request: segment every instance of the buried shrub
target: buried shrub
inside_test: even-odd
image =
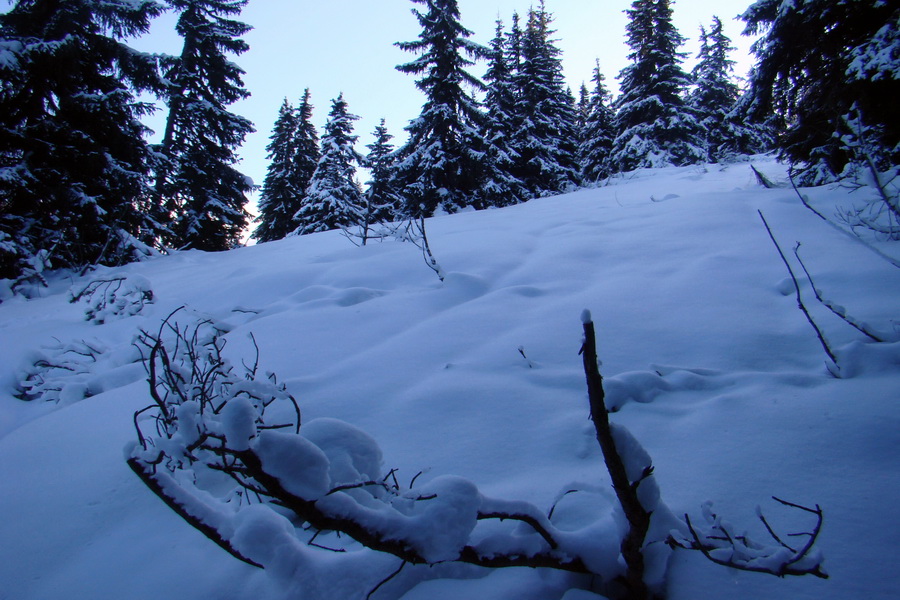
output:
[[[609,422],[596,355],[593,322],[585,310],[583,355],[592,419],[627,527],[597,525],[616,521],[613,514],[597,514],[597,520],[574,531],[557,528],[550,514],[527,502],[486,497],[470,480],[443,475],[419,486],[401,485],[395,471],[382,471],[382,454],[375,440],[352,425],[331,418],[301,423],[299,405],[271,375],[260,376],[256,363],[237,369],[223,356],[223,334],[208,322],[181,325],[172,314],[155,334],[145,332],[141,339],[154,403],[135,414],[138,441],[128,450],[128,463],[137,475],[179,515],[236,558],[255,566],[288,574],[296,583],[313,588],[321,583],[310,570],[314,553],[331,551],[347,562],[366,548],[399,557],[401,567],[385,578],[359,582],[372,594],[407,565],[436,565],[455,562],[491,568],[523,566],[590,575],[590,586],[607,596],[640,600],[662,596],[667,560],[673,548],[695,549],[714,562],[740,569],[783,575],[813,574],[822,577],[821,558],[813,550],[821,524],[821,516],[802,547],[793,549],[763,521],[776,544],[767,547],[733,534],[714,519],[708,529],[697,529],[687,517],[678,520],[661,501],[649,456],[628,431]],[[489,524],[501,521],[512,522],[512,528]]]

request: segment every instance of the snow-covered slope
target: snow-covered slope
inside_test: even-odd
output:
[[[338,556],[323,550],[300,577],[260,571],[231,557],[180,519],[141,483],[124,462],[123,447],[136,440],[131,414],[150,403],[145,373],[131,344],[140,329],[157,330],[162,319],[181,305],[230,327],[226,353],[238,364],[254,355],[252,334],[260,348],[260,367],[277,374],[301,404],[304,422],[321,417],[342,419],[369,433],[381,446],[386,466],[406,481],[457,474],[475,483],[487,496],[525,500],[548,509],[568,489],[579,488],[559,502],[563,519],[610,511],[612,496],[588,414],[579,350],[582,309],[591,309],[597,328],[608,399],[619,408],[612,420],[629,428],[652,456],[663,499],[674,513],[697,515],[707,499],[732,520],[756,532],[761,526],[753,512],[759,503],[789,531],[798,518],[773,506],[771,494],[809,506],[819,503],[826,513],[821,542],[830,579],[782,579],[716,567],[697,553],[675,552],[668,571],[668,598],[807,599],[896,598],[896,571],[893,556],[900,538],[900,270],[878,253],[900,255],[900,246],[875,240],[864,243],[807,210],[791,188],[762,189],[747,164],[639,171],[609,185],[504,209],[432,218],[427,224],[432,249],[447,275],[441,283],[411,243],[385,242],[357,248],[335,231],[220,253],[185,252],[83,277],[55,279],[38,299],[8,298],[0,305],[0,599],[360,599],[398,566],[398,559],[362,552],[350,573]],[[590,581],[549,571],[409,568],[371,597],[408,600],[472,597],[497,600],[560,599],[570,587],[587,587]],[[763,212],[784,250],[800,252],[821,293],[889,341],[877,345],[817,304],[807,280],[800,281],[805,301],[835,349],[843,378],[828,373],[825,354],[797,305],[792,284],[757,211]],[[135,315],[85,321],[86,302],[67,302],[91,280],[128,276],[124,284],[155,297]],[[834,214],[834,204],[858,201],[841,188],[803,190],[826,217]],[[764,157],[754,163],[773,179],[784,179],[783,167]],[[13,398],[30,373],[35,401]],[[567,600],[593,598],[588,592],[568,592]]]

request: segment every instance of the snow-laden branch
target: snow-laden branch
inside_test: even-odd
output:
[[[774,500],[782,505],[815,515],[816,521],[809,531],[787,535],[805,539],[804,543],[795,547],[787,544],[784,540],[787,536],[777,534],[761,510],[757,508],[757,514],[765,529],[775,543],[767,545],[756,542],[746,534],[740,535],[735,532],[735,528],[711,510],[711,503],[703,506],[703,515],[707,525],[705,529],[695,526],[688,515],[683,515],[689,531],[689,537],[671,536],[669,542],[671,546],[699,551],[709,560],[717,564],[744,571],[772,574],[780,577],[810,575],[824,579],[829,578],[822,567],[823,557],[814,548],[823,524],[823,511],[817,504],[814,509],[785,501],[773,496]]]
[[[313,531],[336,531],[371,549],[392,554],[409,564],[434,564],[453,561],[488,567],[524,566],[553,568],[579,573],[593,573],[579,553],[536,506],[527,503],[485,498],[471,482],[457,477],[439,477],[415,489],[403,489],[381,473],[381,452],[374,440],[351,425],[331,419],[318,419],[300,427],[299,410],[290,394],[271,380],[257,378],[258,360],[241,372],[224,357],[222,333],[210,322],[181,325],[176,310],[155,333],[144,332],[138,344],[147,350],[145,360],[154,404],[135,415],[139,441],[127,458],[133,470],[176,512],[226,550],[247,563],[265,565],[258,548],[242,546],[233,524],[223,514],[235,519],[251,504],[259,503],[286,509]],[[233,482],[228,494],[186,493],[172,486],[185,484],[184,471]],[[488,541],[474,542],[469,538],[479,522],[491,520],[520,522],[531,529],[531,535],[494,533]]]
[[[798,307],[803,313],[809,323],[814,330],[817,337],[826,354],[837,370],[832,373],[839,373],[839,368],[837,358],[835,354],[820,328],[809,312],[803,301],[798,280],[792,268],[773,233],[761,210],[757,210],[768,234],[784,264],[794,285]]]
[[[282,571],[289,562],[297,574],[313,553],[329,549],[348,558],[357,545],[400,558],[402,566],[379,582],[371,581],[369,597],[405,565],[435,565],[452,562],[491,568],[512,567],[548,568],[593,576],[594,587],[611,598],[650,599],[662,594],[668,557],[674,547],[696,549],[718,564],[779,575],[811,574],[822,577],[821,560],[813,549],[822,523],[821,510],[781,503],[815,513],[819,519],[802,548],[792,548],[760,517],[780,546],[773,552],[733,533],[715,517],[709,530],[698,530],[687,516],[681,522],[662,504],[648,453],[627,430],[609,422],[597,357],[593,322],[587,310],[583,315],[585,339],[582,347],[592,418],[626,527],[597,524],[618,522],[615,515],[605,515],[575,531],[557,529],[549,515],[529,502],[488,498],[470,480],[442,475],[412,489],[418,476],[402,488],[394,470],[383,473],[381,449],[372,437],[344,421],[322,418],[303,423],[297,402],[272,374],[260,375],[257,341],[250,337],[257,354],[251,364],[237,369],[226,356],[222,329],[209,320],[192,320],[180,309],[169,315],[155,333],[143,332],[138,342],[149,377],[152,404],[134,414],[138,440],[127,449],[127,461],[136,474],[182,518],[232,555],[250,565]],[[486,521],[516,523],[515,527],[481,526]],[[335,532],[329,543],[316,541]]]

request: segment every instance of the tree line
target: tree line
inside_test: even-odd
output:
[[[421,114],[407,126],[408,141],[395,151],[383,123],[375,132],[370,155],[353,157],[354,135],[326,136],[318,146],[310,119],[309,89],[296,110],[285,99],[268,147],[270,164],[261,196],[259,224],[253,235],[261,242],[338,227],[366,226],[373,221],[426,217],[438,211],[450,213],[469,207],[479,209],[502,207],[595,184],[614,174],[642,167],[692,164],[763,151],[771,146],[772,134],[765,121],[748,121],[735,110],[740,95],[729,54],[733,49],[717,17],[708,31],[702,29],[699,62],[691,75],[682,70],[681,37],[671,24],[672,11],[667,2],[636,1],[628,13],[631,18],[628,34],[632,63],[621,75],[622,93],[614,103],[598,63],[593,74],[591,90],[583,85],[577,100],[565,83],[560,51],[554,39],[553,17],[543,3],[529,10],[523,23],[515,13],[508,30],[498,18],[494,37],[487,47],[471,41],[472,32],[462,25],[456,1],[412,0],[425,8],[414,11],[423,29],[418,40],[397,45],[419,56],[398,70],[420,76],[415,85],[426,95]],[[325,130],[353,120],[342,98],[335,101]],[[374,168],[365,193],[355,181],[356,170],[348,167]],[[489,63],[483,81],[466,70],[480,59]],[[337,143],[347,145],[342,153],[324,153]],[[345,174],[339,182],[332,176],[336,169]]]
[[[313,107],[308,89],[296,107],[284,100],[267,149],[270,163],[260,194],[260,213],[252,236],[262,242],[329,229],[428,216],[441,212],[500,207],[600,183],[610,176],[637,168],[697,164],[775,148],[793,167],[801,183],[816,184],[846,177],[875,181],[889,213],[900,217],[897,194],[891,191],[900,164],[900,128],[890,105],[900,88],[900,10],[889,3],[827,0],[756,0],[742,15],[748,33],[762,35],[753,48],[758,61],[744,91],[735,82],[730,44],[717,17],[701,33],[697,66],[689,73],[682,68],[684,39],[672,23],[671,0],[632,0],[626,34],[630,62],[618,75],[620,94],[613,100],[599,66],[577,97],[565,86],[550,13],[542,3],[506,27],[499,21],[489,46],[477,44],[462,23],[456,0],[412,0],[422,32],[416,40],[396,43],[415,57],[396,68],[413,76],[425,98],[420,115],[406,126],[407,141],[395,148],[383,121],[365,155],[357,152],[352,113],[342,95],[333,100],[322,139],[311,122]],[[119,264],[168,249],[224,250],[236,246],[250,223],[246,205],[253,183],[236,169],[236,152],[254,125],[227,108],[249,94],[242,81],[243,71],[228,58],[248,50],[241,37],[251,28],[237,19],[248,0],[18,0],[0,19],[0,278],[25,280],[48,268],[85,268],[94,264]],[[154,17],[175,10],[183,48],[179,56],[143,53],[128,46],[125,40],[147,33]],[[142,118],[154,109],[143,93],[159,99],[168,112],[161,142],[149,144]],[[488,62],[483,81],[469,71],[478,60]],[[360,166],[370,174],[365,189],[356,179]]]

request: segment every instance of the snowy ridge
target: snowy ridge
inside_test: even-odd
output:
[[[356,248],[337,232],[309,235],[218,254],[189,251],[74,278],[54,278],[38,299],[4,298],[0,308],[0,510],[15,517],[0,521],[0,597],[14,599],[119,598],[361,599],[400,566],[400,560],[350,546],[341,555],[307,545],[287,518],[254,504],[208,518],[234,521],[234,542],[269,568],[263,571],[238,561],[186,524],[147,489],[122,459],[122,448],[136,441],[132,414],[152,402],[132,344],[141,329],[155,332],[169,313],[184,305],[222,325],[225,357],[234,365],[252,365],[258,345],[260,373],[274,372],[302,408],[304,436],[295,451],[321,463],[321,480],[301,480],[296,491],[313,494],[377,468],[381,475],[392,468],[405,487],[417,474],[416,494],[437,490],[476,511],[502,501],[533,505],[573,550],[622,527],[590,422],[579,356],[580,317],[587,308],[596,323],[601,367],[616,426],[627,429],[652,458],[660,497],[674,515],[700,515],[704,501],[758,536],[757,504],[786,531],[806,526],[768,506],[772,495],[825,509],[821,548],[831,580],[775,578],[717,568],[697,553],[675,551],[667,569],[667,598],[893,599],[897,508],[897,445],[900,439],[898,298],[900,270],[865,246],[897,258],[897,244],[845,235],[806,209],[791,188],[762,189],[745,163],[636,171],[600,187],[502,209],[433,218],[427,224],[432,249],[448,276],[441,284],[411,244],[384,242]],[[517,600],[596,598],[578,576],[539,570],[496,570],[446,564],[431,569],[407,566],[371,597],[412,600],[470,597]],[[801,241],[803,259],[824,297],[885,336],[885,343],[874,343],[817,302],[808,281],[799,280],[802,297],[837,353],[842,379],[829,375],[825,355],[799,310],[786,272],[756,212],[761,209],[785,249]],[[16,399],[39,353],[65,352],[83,342],[102,348],[58,403]],[[153,292],[153,302],[100,324],[85,321],[85,305],[68,303],[68,293],[104,276],[125,276]],[[505,523],[483,530],[477,542],[486,552],[499,537],[517,536],[524,545],[541,542],[526,525]],[[824,216],[853,197],[840,187],[801,190]],[[421,530],[423,547],[437,558],[458,544],[457,531]],[[765,157],[753,163],[776,182],[785,178],[783,167]],[[247,420],[236,413],[222,418],[236,439]],[[615,562],[615,546],[597,550],[597,562]],[[253,443],[257,448],[285,433],[268,430]]]

